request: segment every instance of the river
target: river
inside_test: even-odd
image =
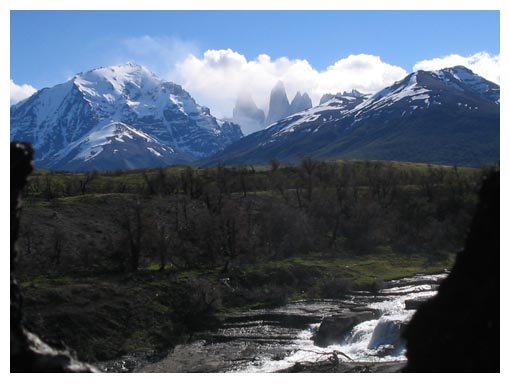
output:
[[[294,302],[278,308],[263,310],[253,310],[225,318],[223,327],[215,331],[198,334],[193,342],[177,346],[165,357],[155,363],[151,363],[136,367],[135,372],[273,372],[291,367],[297,362],[301,363],[321,361],[329,357],[336,351],[340,360],[350,361],[341,354],[347,355],[353,362],[405,362],[405,345],[400,336],[401,329],[410,319],[415,310],[406,309],[406,301],[412,300],[415,302],[435,295],[438,284],[447,276],[447,273],[429,275],[418,275],[388,282],[387,287],[375,294],[364,291],[357,291],[339,300],[304,301]],[[314,336],[318,331],[322,321],[327,317],[366,310],[374,311],[375,317],[357,324],[331,345],[320,347],[314,342]]]

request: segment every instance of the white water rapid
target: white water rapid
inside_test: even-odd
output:
[[[229,372],[272,372],[292,366],[297,362],[308,362],[319,361],[328,357],[325,353],[339,351],[347,355],[353,360],[359,362],[376,362],[405,361],[405,345],[400,336],[402,328],[411,318],[416,310],[406,310],[405,301],[428,298],[434,295],[438,283],[447,276],[447,273],[431,275],[419,275],[390,282],[388,288],[382,290],[376,295],[372,295],[366,292],[357,292],[350,296],[348,301],[357,304],[364,304],[369,307],[378,310],[382,315],[377,319],[363,322],[355,326],[339,343],[324,347],[315,346],[312,339],[313,334],[319,328],[320,323],[313,324],[307,329],[298,333],[296,339],[285,347],[287,354],[282,358],[266,357],[256,358],[252,363],[234,368]]]

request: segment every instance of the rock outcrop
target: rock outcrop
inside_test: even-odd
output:
[[[362,98],[366,96],[368,96],[363,94],[355,89],[353,89],[349,92],[345,91],[334,94],[327,93],[323,95],[322,96],[319,102],[319,105],[323,104],[334,98],[342,99],[343,98],[347,97]]]
[[[279,81],[272,90],[270,95],[269,108],[267,116],[265,125],[267,126],[286,117],[290,115],[290,105],[287,96],[285,88],[283,82]]]
[[[312,107],[312,102],[310,98],[306,92],[302,94],[298,91],[295,96],[290,105],[289,114],[291,115],[303,111]]]
[[[369,310],[365,311],[351,311],[349,310],[344,313],[324,318],[317,332],[314,337],[314,343],[319,346],[324,347],[333,344],[337,344],[341,342],[342,337],[356,325],[362,322],[374,319],[377,317],[377,312]]]
[[[407,342],[407,354],[408,362],[404,372],[499,372],[500,368],[500,204],[500,192],[499,171],[486,178],[481,189],[479,203],[463,250],[458,255],[451,273],[441,284],[435,297],[421,305],[411,320],[403,335]]]
[[[241,126],[242,132],[246,135],[252,133],[261,129],[264,127],[265,115],[263,110],[259,109],[249,94],[240,94],[237,99],[235,106],[233,110],[233,121],[237,124]]]
[[[418,298],[405,300],[405,309],[408,310],[415,310],[419,308],[424,302],[428,301],[428,298],[426,297],[416,297]]]
[[[11,283],[10,298],[10,372],[99,372],[96,368],[75,359],[72,351],[63,346],[56,348],[44,342],[36,335],[26,330],[23,325],[22,297],[14,275],[17,253],[16,243],[19,231],[19,196],[27,180],[27,176],[31,173],[33,152],[29,144],[17,143],[11,143],[10,174],[11,181],[10,200],[11,222],[10,245],[10,279]]]

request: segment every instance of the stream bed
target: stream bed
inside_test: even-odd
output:
[[[178,345],[163,358],[155,363],[145,363],[130,369],[139,372],[274,372],[292,367],[297,363],[321,362],[332,356],[335,351],[339,360],[355,364],[363,362],[377,363],[396,362],[405,362],[405,345],[400,336],[402,329],[411,318],[420,302],[434,295],[438,285],[447,273],[429,275],[418,275],[388,282],[387,287],[375,294],[365,291],[356,291],[342,299],[336,300],[304,301],[293,302],[276,309],[254,310],[226,317],[221,328],[214,331],[196,334],[194,342]],[[321,328],[321,323],[327,318],[342,318],[346,315],[357,317],[357,313],[373,313],[369,320],[361,320],[340,336],[321,347],[316,340],[319,332],[323,333],[326,329],[325,325]]]

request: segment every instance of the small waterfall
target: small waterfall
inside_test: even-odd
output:
[[[401,347],[403,343],[401,336],[401,332],[404,326],[404,321],[401,316],[383,316],[378,322],[373,332],[368,345],[368,349],[376,349],[381,346],[392,346],[396,348]]]
[[[357,362],[382,362],[405,361],[405,345],[400,335],[403,328],[416,311],[406,309],[406,300],[410,299],[417,300],[433,296],[437,285],[447,274],[419,276],[389,282],[389,288],[381,290],[376,296],[366,292],[353,293],[347,300],[299,301],[278,308],[254,311],[239,315],[232,323],[208,335],[208,341],[202,340],[178,346],[167,359],[162,361],[168,372],[182,372],[198,366],[208,371],[223,372],[270,372],[290,367],[299,362],[312,362],[323,361],[334,351],[339,351]],[[381,315],[376,318],[362,322],[353,327],[338,344],[333,344],[323,348],[314,344],[313,337],[320,325],[321,318],[337,315],[353,308],[374,309]],[[306,328],[302,326],[294,327],[298,318],[302,324],[313,323]]]
[[[363,322],[354,327],[337,347],[356,361],[389,361],[405,359],[405,343],[401,336],[404,326],[409,322],[415,310],[405,310],[405,300],[430,297],[435,294],[434,285],[429,283],[417,284],[419,276],[405,281],[411,283],[385,289],[380,292],[383,299],[372,297],[373,301],[368,306],[381,312],[380,319]],[[443,275],[424,277],[425,281],[436,282],[445,276]]]
[[[317,331],[320,323],[315,324],[298,334],[293,346],[295,351],[285,358],[277,362],[273,361],[267,361],[256,367],[247,369],[249,371],[272,371],[289,366],[296,362],[316,360],[318,353],[341,351],[357,362],[379,362],[401,361],[405,360],[405,343],[401,336],[402,331],[416,310],[406,310],[405,301],[409,299],[425,298],[433,296],[438,282],[446,276],[446,273],[432,276],[418,276],[398,281],[394,281],[394,285],[381,291],[379,295],[371,296],[364,294],[352,296],[350,301],[354,303],[359,302],[379,311],[381,315],[378,319],[370,320],[358,324],[345,336],[339,344],[334,344],[324,348],[315,346],[311,340],[313,333]]]

